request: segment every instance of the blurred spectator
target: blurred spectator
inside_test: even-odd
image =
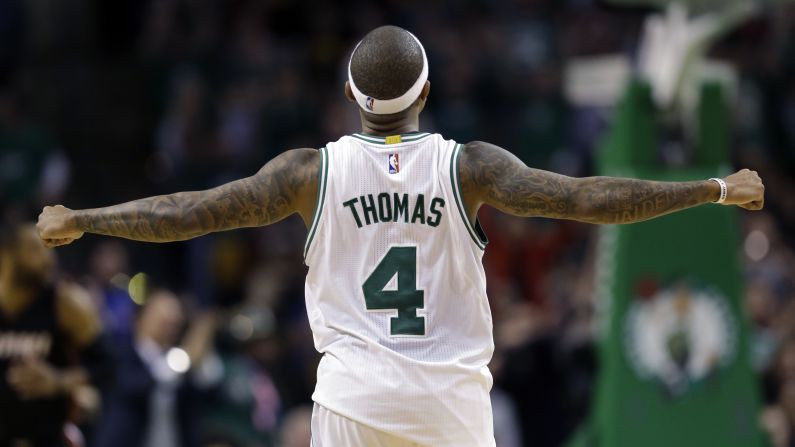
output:
[[[491,392],[491,400],[493,412],[494,424],[494,431],[496,443],[499,447],[521,447],[521,432],[515,412],[514,403],[510,396],[499,388],[493,388]]]
[[[196,423],[199,407],[197,384],[200,380],[196,371],[201,366],[210,346],[215,326],[215,315],[209,312],[193,319],[179,347],[181,333],[186,319],[180,299],[172,293],[161,289],[149,294],[135,322],[134,338],[117,351],[118,375],[106,398],[104,415],[98,425],[95,442],[97,446],[174,447],[199,446],[199,428]]]
[[[308,406],[302,406],[294,409],[285,416],[280,436],[281,441],[277,447],[304,447],[311,444],[311,431],[310,427],[312,414],[312,408]]]
[[[27,116],[17,93],[8,89],[0,89],[0,205],[4,202],[23,209],[34,208],[44,203],[50,203],[59,201],[69,181],[70,169],[68,161],[43,127],[35,123]]]
[[[199,186],[201,182],[208,181],[207,165],[213,162],[213,139],[209,132],[205,85],[201,75],[192,70],[180,70],[173,80],[173,94],[157,132],[156,142],[165,175],[173,175],[182,176],[183,181]]]
[[[222,439],[235,445],[258,446],[274,446],[277,432],[277,425],[282,414],[282,404],[281,397],[268,366],[273,365],[278,361],[279,351],[274,314],[267,308],[246,308],[230,318],[228,327],[229,339],[233,346],[227,353],[221,355],[221,365],[222,371],[218,387],[202,420],[203,431],[208,438],[215,440]]]
[[[762,426],[769,432],[773,447],[795,447],[795,338],[790,338],[782,344],[773,373],[775,377],[775,393],[773,403],[766,408],[762,414],[761,419]]]
[[[792,435],[792,424],[787,414],[781,407],[773,406],[764,409],[759,422],[769,435],[770,441],[772,447],[792,447],[791,439]]]
[[[89,290],[92,294],[100,312],[107,336],[114,346],[120,346],[131,337],[132,333],[133,318],[136,311],[136,305],[130,296],[127,290],[130,278],[127,274],[128,268],[128,255],[125,247],[119,240],[104,240],[95,247],[90,259],[91,273],[87,281]]]
[[[0,415],[0,445],[65,446],[68,438],[79,439],[79,432],[69,421],[76,422],[75,410],[91,413],[97,412],[98,399],[84,398],[86,388],[109,379],[111,366],[109,356],[100,340],[100,321],[87,293],[77,285],[53,280],[54,252],[45,248],[33,225],[13,225],[0,229]],[[86,404],[92,408],[77,408],[75,404]]]

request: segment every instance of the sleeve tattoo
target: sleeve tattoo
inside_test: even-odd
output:
[[[254,175],[204,191],[183,192],[146,198],[108,207],[76,211],[75,219],[77,228],[85,232],[151,242],[165,242],[189,239],[209,233],[237,228],[261,226],[274,223],[302,209],[308,197],[315,196],[319,157],[315,149],[295,149],[281,154],[269,162]]]
[[[475,206],[485,203],[510,214],[521,216],[533,216],[568,219],[601,224],[618,224],[638,222],[715,200],[718,194],[717,185],[710,181],[674,182],[664,182],[608,177],[574,178],[528,167],[512,154],[496,146],[481,142],[475,142],[465,145],[460,161],[459,170],[465,199],[472,198]]]

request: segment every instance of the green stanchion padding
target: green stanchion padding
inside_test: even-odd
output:
[[[613,129],[608,135],[601,146],[599,159],[597,161],[601,172],[605,169],[625,166],[640,167],[650,167],[654,166],[655,152],[658,140],[653,101],[649,85],[635,80],[629,84],[615,112]]]
[[[712,167],[719,166],[729,160],[729,153],[730,137],[728,112],[723,89],[718,83],[710,82],[702,86],[701,93],[701,99],[698,111],[699,132],[697,146],[693,158],[695,165],[703,167]]]
[[[622,447],[704,446],[741,447],[761,446],[763,440],[758,427],[759,400],[748,354],[748,329],[742,310],[742,288],[735,209],[716,205],[708,205],[637,224],[601,228],[600,276],[605,280],[602,299],[610,299],[607,332],[602,342],[597,401],[594,424],[601,446]],[[715,176],[715,170],[698,170],[665,175],[640,171],[628,174],[639,177],[666,180],[687,180]]]
[[[570,447],[699,447],[706,446],[737,447],[760,447],[767,444],[758,424],[760,404],[756,382],[749,360],[748,329],[742,310],[742,285],[736,208],[706,205],[645,222],[601,227],[597,266],[597,290],[601,328],[599,372],[592,411],[587,425],[570,441]],[[726,116],[715,111],[724,108],[721,89],[706,85],[701,110],[701,135],[695,167],[673,171],[653,166],[653,156],[658,144],[648,87],[635,83],[629,86],[600,159],[601,174],[671,181],[702,179],[725,174],[719,170],[726,164],[728,127]]]

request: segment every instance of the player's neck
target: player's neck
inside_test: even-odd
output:
[[[409,114],[407,116],[393,120],[381,122],[374,121],[364,116],[361,117],[362,133],[372,135],[385,136],[402,134],[411,132],[415,132],[419,130],[419,120],[417,114]]]

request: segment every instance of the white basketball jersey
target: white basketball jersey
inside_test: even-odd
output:
[[[346,136],[322,149],[317,205],[305,248],[305,260],[309,268],[306,284],[306,305],[316,348],[322,355],[313,400],[332,411],[374,428],[425,446],[481,447],[494,445],[489,391],[493,381],[487,366],[493,352],[492,323],[481,256],[487,240],[479,225],[471,226],[465,214],[458,179],[457,161],[462,146],[437,134],[413,133],[382,138],[360,134]]]

